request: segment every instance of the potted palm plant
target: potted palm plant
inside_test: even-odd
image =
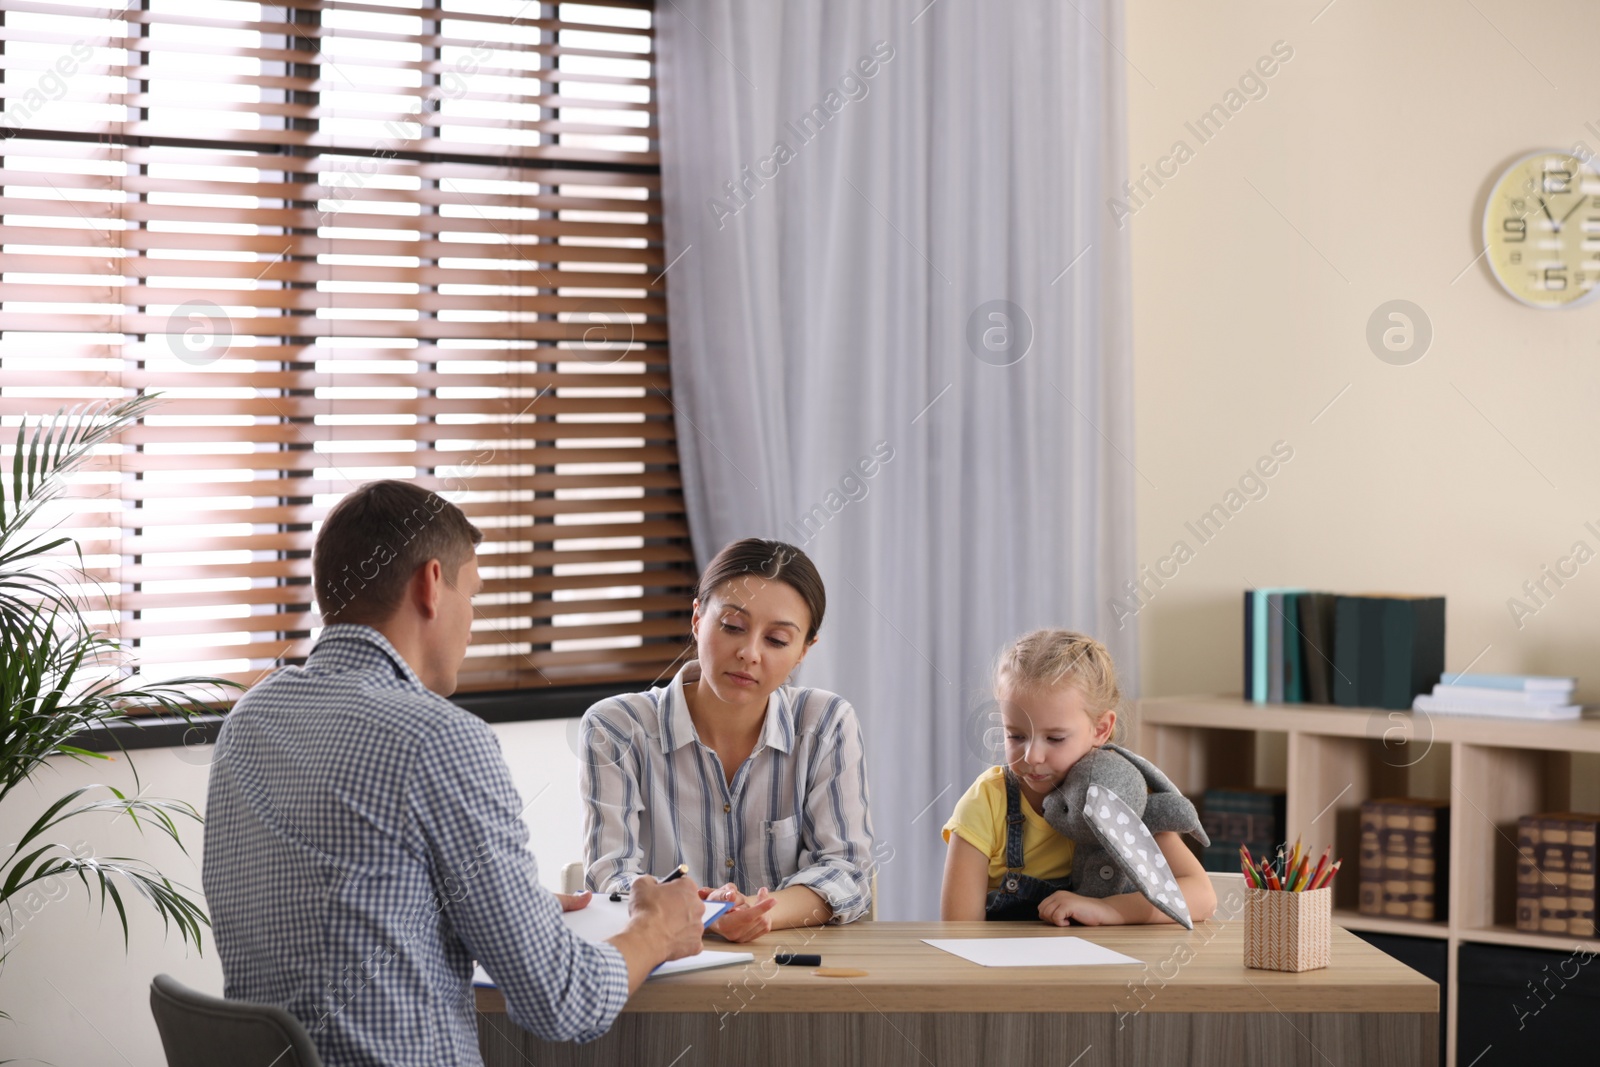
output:
[[[0,463],[0,805],[54,756],[87,761],[113,758],[72,743],[82,732],[153,712],[190,716],[210,709],[200,695],[234,683],[190,676],[150,685],[132,672],[127,648],[88,622],[81,549],[75,538],[59,532],[43,513],[64,489],[66,477],[151,407],[153,395],[63,411],[19,427],[9,472]],[[143,797],[140,788],[130,795],[111,785],[91,785],[71,790],[47,806],[13,845],[0,846],[0,933],[16,925],[20,904],[35,907],[40,894],[76,877],[104,909],[109,900],[129,940],[125,895],[144,899],[183,940],[201,948],[201,927],[210,922],[188,888],[167,878],[146,861],[128,857],[104,857],[62,842],[63,823],[96,813],[125,813],[142,832],[151,826],[182,846],[179,819],[201,820],[199,812],[187,802]],[[0,939],[0,964],[5,960],[7,939]]]

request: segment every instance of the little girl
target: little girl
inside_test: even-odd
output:
[[[1002,652],[995,669],[994,687],[1004,732],[1005,764],[985,770],[959,800],[943,831],[948,848],[941,895],[941,920],[1040,920],[1060,926],[1166,922],[1171,920],[1138,892],[1093,899],[1067,890],[1075,843],[1059,834],[1044,820],[1043,802],[1084,754],[1112,739],[1120,696],[1111,656],[1100,642],[1071,630],[1045,629],[1025,634]],[[1175,832],[1154,834],[1196,921],[1210,916],[1215,906],[1214,890],[1200,863]]]

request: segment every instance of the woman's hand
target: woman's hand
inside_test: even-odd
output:
[[[1038,912],[1040,920],[1058,926],[1066,926],[1073,922],[1083,925],[1119,925],[1126,921],[1124,915],[1104,899],[1093,898],[1066,891],[1056,891],[1039,904]]]
[[[770,913],[777,903],[766,887],[761,887],[754,896],[747,896],[739,892],[736,884],[729,883],[714,889],[700,889],[702,899],[715,902],[728,901],[733,905],[706,928],[731,942],[741,943],[752,941],[771,931],[772,925]]]
[[[586,890],[577,894],[554,893],[561,904],[563,912],[569,912],[583,909],[589,904],[592,898],[592,892]]]

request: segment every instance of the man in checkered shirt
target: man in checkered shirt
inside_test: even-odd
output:
[[[607,944],[593,945],[570,933],[559,916],[589,900],[550,893],[539,884],[519,801],[494,733],[484,722],[448,701],[471,636],[472,597],[481,587],[474,547],[483,537],[458,508],[428,490],[385,480],[351,492],[329,513],[315,542],[313,568],[317,600],[327,625],[303,667],[284,667],[243,695],[221,729],[210,779],[202,876],[229,998],[282,1006],[306,1025],[327,1067],[480,1065],[471,977],[474,959],[495,979],[513,1022],[549,1040],[593,1040],[608,1029],[626,1000],[658,963],[700,951],[702,907],[692,880],[632,883],[632,922]]]

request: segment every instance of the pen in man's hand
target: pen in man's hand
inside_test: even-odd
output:
[[[685,876],[688,872],[688,868],[687,864],[679,864],[677,868],[675,869],[661,880],[661,884],[669,883]],[[620,902],[627,894],[619,891],[609,894],[610,901],[615,902]]]

